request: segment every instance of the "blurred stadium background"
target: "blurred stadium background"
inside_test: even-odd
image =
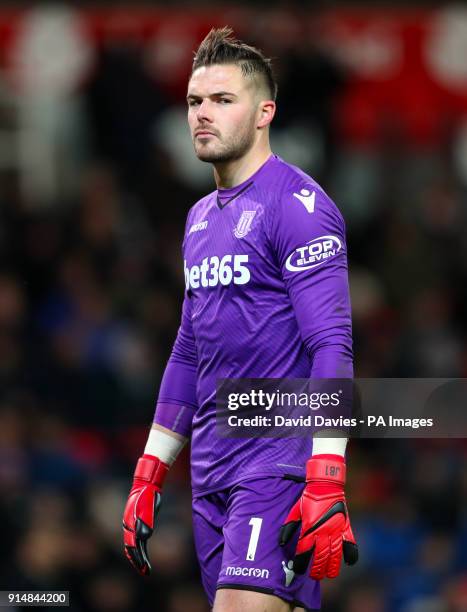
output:
[[[467,10],[460,5],[416,3],[409,8],[323,3],[202,4],[185,2],[168,7],[82,4],[75,10],[63,5],[0,6],[0,459],[1,589],[65,589],[71,592],[72,611],[206,612],[192,546],[187,452],[177,462],[168,481],[157,535],[150,544],[155,575],[148,580],[139,579],[121,554],[121,516],[136,459],[144,445],[160,378],[177,329],[183,286],[180,246],[186,212],[196,199],[213,189],[211,169],[194,159],[185,119],[185,86],[194,47],[213,25],[231,24],[238,34],[275,57],[279,83],[279,109],[272,136],[274,151],[318,178],[343,210],[348,229],[357,377],[467,377]],[[467,606],[467,448],[465,440],[355,441],[351,443],[349,496],[353,522],[362,553],[359,565],[324,583],[324,612],[466,612]]]

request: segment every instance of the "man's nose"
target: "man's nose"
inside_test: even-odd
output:
[[[198,108],[197,113],[197,118],[199,122],[207,121],[210,122],[212,121],[212,110],[211,106],[210,101],[205,99],[201,103]]]

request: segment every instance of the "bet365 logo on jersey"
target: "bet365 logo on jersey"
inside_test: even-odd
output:
[[[249,269],[246,264],[248,263],[248,255],[224,255],[221,259],[216,255],[202,259],[201,265],[195,265],[188,267],[185,259],[184,262],[184,272],[186,289],[196,289],[200,287],[214,287],[220,284],[225,286],[230,284],[241,285],[248,283],[251,277]]]
[[[342,244],[339,238],[331,235],[326,235],[314,239],[310,241],[303,246],[296,248],[288,257],[285,264],[287,269],[293,272],[297,272],[318,267],[337,254],[342,248]]]

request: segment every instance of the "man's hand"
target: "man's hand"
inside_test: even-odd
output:
[[[152,569],[148,558],[146,546],[148,538],[152,535],[154,528],[154,522],[160,505],[162,485],[169,469],[168,465],[151,455],[144,454],[138,461],[135,471],[133,483],[124,512],[123,523],[124,544],[125,554],[134,567],[143,575],[148,575]]]
[[[293,571],[298,574],[304,574],[307,570],[310,559],[313,556],[310,572],[312,579],[320,580],[325,577],[334,578],[339,574],[342,556],[347,564],[352,565],[358,561],[358,549],[351,529],[344,492],[345,476],[345,462],[340,455],[316,455],[307,462],[306,475],[306,485],[301,497],[292,508],[280,531],[280,546],[285,545],[300,526],[300,534],[293,563]]]

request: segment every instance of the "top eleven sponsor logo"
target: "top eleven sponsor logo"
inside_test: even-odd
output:
[[[303,246],[296,248],[288,257],[285,265],[288,270],[294,272],[316,268],[324,263],[329,259],[335,256],[342,248],[342,244],[339,238],[330,235],[326,235],[314,239],[310,241]]]

